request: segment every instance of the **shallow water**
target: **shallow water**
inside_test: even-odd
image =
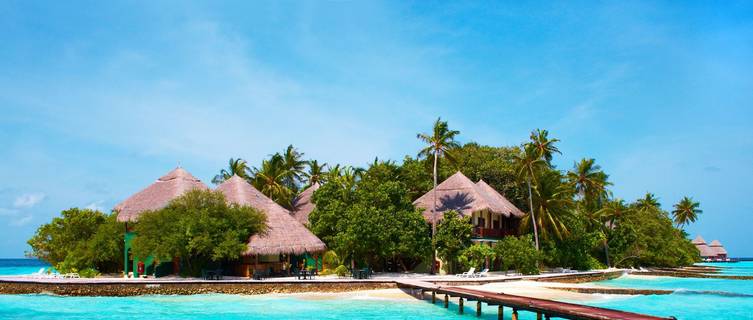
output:
[[[392,299],[352,296],[345,296],[334,299],[311,299],[304,296],[278,295],[254,296],[210,294],[209,295],[175,296],[105,297],[64,297],[45,295],[0,295],[0,319],[132,319],[136,320],[179,319],[438,319],[479,319],[475,315],[475,304],[466,304],[464,316],[458,315],[457,304],[452,304],[449,309],[444,309],[439,302],[433,306],[430,302],[410,299]],[[492,308],[484,305],[485,313],[481,319],[496,319],[496,307]],[[535,315],[528,313],[521,313],[521,319],[535,319]],[[506,319],[510,319],[510,310],[507,309]]]
[[[725,319],[753,319],[753,280],[735,280],[659,277],[633,276],[624,276],[616,279],[592,283],[594,284],[613,287],[672,290],[676,292],[669,295],[619,296],[602,295],[604,299],[587,302],[585,303],[590,305],[662,316],[674,316],[680,319],[700,319],[704,318]]]
[[[0,259],[0,275],[26,275],[38,272],[42,268],[46,268],[50,266],[43,262],[36,259]]]
[[[729,275],[734,275],[753,276],[753,261],[741,261],[743,262],[729,263],[704,263],[698,264],[704,266],[710,266],[717,267],[721,268],[720,274]]]

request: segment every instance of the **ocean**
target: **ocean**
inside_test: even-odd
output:
[[[190,319],[423,319],[433,318],[454,319],[478,319],[475,315],[475,303],[465,304],[465,315],[459,315],[455,303],[447,310],[441,307],[441,302],[433,306],[430,302],[411,299],[369,297],[359,294],[323,297],[308,295],[272,295],[252,296],[213,294],[184,296],[96,297],[63,297],[51,295],[38,294],[34,295],[0,295],[0,319],[147,319],[152,320],[181,318]],[[660,316],[674,316],[680,319],[753,319],[753,280],[730,280],[632,276],[624,276],[617,279],[593,283],[604,286],[675,290],[671,295],[630,296],[596,295],[597,299],[584,303],[596,306],[645,313]],[[11,261],[0,260],[0,274],[18,274],[35,272],[45,265],[37,261],[23,259]],[[753,267],[753,262],[742,262],[723,265],[735,270],[726,270],[726,274],[743,274]],[[484,307],[485,313],[480,319],[496,319],[496,308]],[[521,312],[521,319],[536,319],[533,314]],[[510,319],[510,310],[506,309],[506,319]]]

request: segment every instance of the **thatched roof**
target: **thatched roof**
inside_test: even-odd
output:
[[[254,235],[250,238],[246,254],[251,255],[296,254],[302,254],[306,252],[320,252],[326,250],[325,244],[304,226],[291,216],[290,212],[279,205],[264,195],[242,178],[234,176],[217,186],[217,190],[224,194],[228,202],[250,206],[262,211],[266,214],[268,230],[263,234]]]
[[[425,194],[412,203],[425,210],[423,215],[430,222],[432,218],[432,209],[434,205],[434,194],[436,191],[437,199],[437,220],[441,219],[443,212],[451,210],[456,210],[463,216],[470,216],[473,212],[484,211],[488,211],[500,214],[506,217],[520,217],[524,214],[500,194],[483,181],[475,184],[459,171]]]
[[[692,243],[697,245],[702,244],[706,244],[706,242],[699,234],[693,241],[692,239]]]
[[[136,221],[142,212],[150,210],[157,210],[163,208],[172,200],[193,189],[209,189],[206,185],[182,168],[178,167],[156,181],[144,189],[128,198],[114,207],[114,210],[118,212],[117,220],[123,222],[129,222]]]
[[[717,255],[727,255],[727,251],[726,250],[718,240],[713,240],[709,245],[709,246],[713,252]]]
[[[321,186],[318,182],[307,188],[296,197],[293,201],[293,215],[298,222],[305,225],[309,224],[309,217],[310,213],[314,210],[315,206],[312,200],[313,193]]]
[[[714,249],[705,244],[700,244],[696,245],[696,247],[699,251],[700,252],[700,256],[705,258],[712,257],[716,257],[717,255]]]
[[[511,216],[521,218],[526,214],[516,207],[507,199],[484,181],[483,180],[479,180],[476,185],[489,196],[493,200],[492,202],[497,204],[503,211],[509,213],[508,217]]]

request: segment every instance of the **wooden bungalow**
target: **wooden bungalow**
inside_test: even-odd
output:
[[[695,239],[691,241],[697,248],[702,259],[707,260],[712,260],[716,258],[716,251],[708,245],[702,236],[698,235]]]
[[[481,179],[477,184],[473,182],[459,171],[447,179],[415,201],[413,205],[424,209],[423,215],[428,222],[432,224],[434,212],[434,200],[436,195],[436,219],[437,223],[441,220],[445,211],[456,210],[463,217],[469,216],[473,225],[473,237],[475,242],[493,242],[507,235],[517,235],[520,220],[525,214],[498,192]]]
[[[315,205],[312,201],[312,197],[314,192],[319,189],[321,185],[317,182],[307,188],[303,191],[294,199],[293,204],[293,215],[297,221],[304,225],[309,226],[309,217],[310,213],[315,209]]]
[[[113,210],[117,212],[117,221],[125,222],[126,228],[124,254],[124,275],[129,275],[130,271],[135,278],[141,275],[138,271],[139,262],[143,262],[145,274],[173,273],[177,271],[177,263],[167,263],[157,266],[157,270],[152,269],[152,257],[136,257],[131,254],[131,241],[135,235],[132,231],[132,223],[137,221],[139,217],[143,212],[151,210],[158,210],[167,206],[170,201],[182,195],[188,191],[196,189],[205,190],[209,188],[198,179],[182,168],[178,167],[158,179],[153,183],[115,206]]]
[[[715,261],[716,260],[723,260],[721,261],[727,260],[728,256],[728,254],[726,250],[722,245],[719,240],[713,240],[709,245],[710,248],[713,252]]]
[[[216,188],[224,194],[228,202],[250,206],[265,213],[267,218],[267,231],[262,234],[253,235],[249,241],[248,248],[243,259],[235,265],[235,274],[249,277],[256,272],[262,272],[276,274],[284,274],[296,269],[309,266],[321,269],[319,254],[327,249],[325,244],[301,223],[293,217],[289,211],[279,205],[256,189],[244,179],[234,175]]]

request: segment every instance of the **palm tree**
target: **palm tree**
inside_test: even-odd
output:
[[[529,143],[522,146],[520,152],[514,156],[515,169],[519,179],[527,184],[529,196],[529,204],[531,220],[532,222],[537,221],[534,211],[532,188],[532,180],[535,185],[537,182],[536,174],[548,165],[543,161],[535,146]],[[536,249],[539,249],[538,223],[533,223],[533,227]]]
[[[699,202],[694,202],[692,198],[686,196],[682,198],[680,202],[674,205],[674,209],[672,212],[674,218],[674,222],[680,227],[687,225],[696,221],[699,215],[704,212],[700,209],[699,210],[700,204]]]
[[[450,130],[446,121],[442,122],[440,117],[434,123],[432,134],[422,133],[417,134],[417,138],[428,145],[418,153],[418,157],[428,158],[433,155],[433,185],[435,190],[437,186],[437,171],[439,158],[444,155],[449,161],[454,161],[450,152],[454,149],[461,147],[454,139],[461,132],[454,130]],[[433,206],[432,211],[432,240],[436,231],[436,213],[437,205],[436,192],[434,192]],[[432,260],[432,265],[431,269],[433,274],[435,271],[434,262],[437,258],[434,256]],[[436,250],[433,250],[433,255],[436,255]]]
[[[537,130],[532,131],[530,137],[531,143],[536,150],[540,158],[544,159],[548,163],[546,164],[551,164],[553,157],[554,153],[562,154],[559,150],[554,144],[560,141],[559,139],[548,139],[548,130],[535,129]]]
[[[219,184],[230,178],[234,175],[238,175],[240,177],[245,179],[248,178],[249,168],[246,161],[240,158],[236,159],[230,158],[229,160],[228,169],[222,169],[219,174],[212,179],[212,183]]]
[[[567,185],[562,183],[562,178],[560,173],[556,171],[550,170],[542,173],[534,189],[530,219],[524,217],[521,228],[528,229],[533,225],[535,232],[539,232],[543,239],[562,239],[568,235],[569,231],[563,219],[572,213],[572,194],[570,189]]]
[[[289,145],[282,155],[283,161],[283,166],[287,172],[284,181],[287,187],[295,193],[298,189],[298,185],[305,173],[304,170],[307,162],[302,159],[304,154],[298,151],[293,145]]]
[[[327,163],[319,164],[317,160],[311,160],[306,162],[309,168],[308,172],[304,172],[307,182],[308,187],[317,183],[322,183],[324,179],[324,175],[326,174],[325,169],[327,167]]]
[[[251,180],[252,185],[273,200],[284,207],[291,208],[292,197],[294,193],[287,185],[287,180],[291,175],[285,163],[285,159],[278,153],[267,160],[263,160],[260,168],[252,168],[253,176]]]
[[[661,205],[658,200],[658,199],[653,193],[647,192],[643,198],[637,200],[635,204],[635,207],[640,210],[658,209],[662,206]]]
[[[575,164],[573,170],[567,173],[567,177],[574,190],[579,197],[586,202],[587,206],[598,211],[602,203],[608,199],[610,194],[607,187],[613,184],[608,181],[608,175],[602,171],[600,166],[595,164],[595,159],[583,159]]]
[[[601,209],[597,211],[596,216],[600,218],[600,225],[604,238],[603,244],[605,252],[605,258],[607,267],[611,267],[609,256],[609,235],[623,217],[630,213],[633,210],[621,199],[617,199],[612,201],[607,202]]]

